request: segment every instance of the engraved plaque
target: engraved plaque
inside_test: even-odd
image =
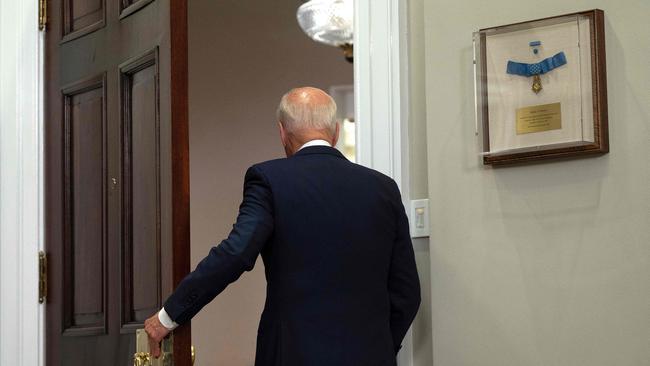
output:
[[[516,109],[516,131],[518,135],[523,134],[540,132],[560,129],[562,128],[561,121],[561,103],[551,103],[553,104],[548,104],[532,106]]]

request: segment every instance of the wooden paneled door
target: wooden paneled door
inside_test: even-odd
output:
[[[47,365],[132,366],[135,349],[135,330],[142,327],[143,321],[157,311],[175,286],[189,270],[189,185],[187,112],[187,0],[50,0],[46,37],[45,62],[45,208],[46,246],[49,258],[49,295],[47,300],[46,355]],[[190,325],[174,331],[174,366],[190,365]]]

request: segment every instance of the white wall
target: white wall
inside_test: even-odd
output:
[[[650,365],[650,47],[650,3],[646,0],[550,0],[538,2],[506,0],[458,0],[453,2],[425,0],[426,74],[429,181],[432,214],[431,259],[433,346],[434,366],[517,366],[554,365],[573,366]],[[594,8],[605,10],[611,153],[602,157],[498,169],[485,168],[478,157],[479,145],[474,133],[471,32],[482,28]]]

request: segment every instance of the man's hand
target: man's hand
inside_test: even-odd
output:
[[[158,312],[153,315],[144,322],[145,330],[148,335],[150,352],[153,357],[156,358],[160,357],[161,351],[160,346],[161,342],[171,331],[164,326],[163,326],[158,317]]]

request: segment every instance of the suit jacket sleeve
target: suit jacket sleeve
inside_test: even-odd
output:
[[[397,231],[392,253],[388,285],[391,309],[390,325],[396,355],[399,350],[404,337],[417,313],[420,303],[420,286],[415,261],[414,252],[411,240],[408,221],[397,186],[395,186],[397,193],[396,211]]]
[[[187,322],[231,283],[237,280],[243,272],[252,270],[256,260],[263,247],[270,237],[273,231],[272,198],[270,187],[262,172],[254,166],[249,168],[245,176],[243,201],[240,206],[237,220],[227,239],[223,240],[218,246],[212,248],[207,256],[197,265],[196,269],[185,277],[164,304],[164,308],[172,320],[179,324]]]

